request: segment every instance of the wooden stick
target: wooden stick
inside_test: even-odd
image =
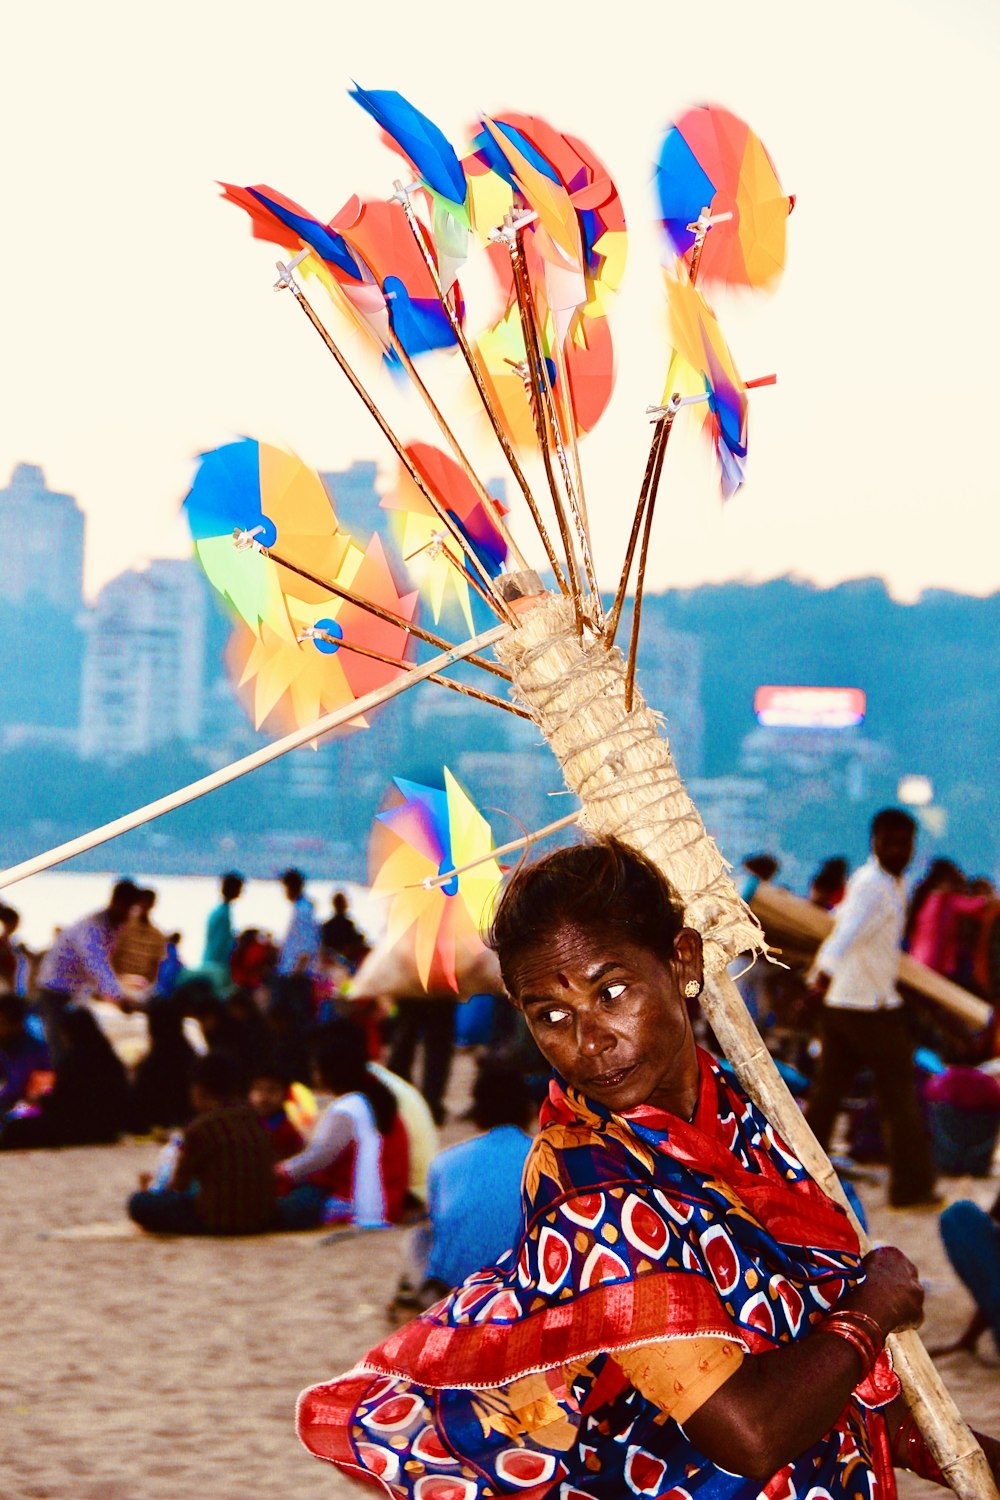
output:
[[[665,418],[659,418],[655,425],[649,453],[621,574],[612,609],[608,619],[604,636],[604,644],[609,651],[614,644],[626,593],[632,565],[653,477],[658,471],[659,449]]]
[[[538,513],[534,498],[500,417],[495,408],[480,366],[450,299],[442,288],[438,268],[410,202],[409,194],[403,186],[396,182],[396,201],[400,202],[405,212],[408,224],[431,276],[440,303],[443,308],[500,446],[533,516]],[[498,520],[498,527],[507,543],[511,560],[517,568],[525,569],[527,565],[522,553],[502,520]]]
[[[98,828],[0,872],[0,889],[63,862],[193,801],[373,709],[459,660],[469,659],[474,652],[497,643],[510,633],[508,626],[500,624],[418,666],[413,667],[389,684],[372,692],[302,728],[194,782]]]
[[[789,932],[805,940],[808,947],[815,949],[833,928],[834,919],[827,911],[768,882],[761,882],[755,890],[751,905],[766,931]],[[906,954],[900,954],[898,973],[900,981],[919,992],[975,1030],[980,1030],[990,1022],[993,1012],[990,1005]]]
[[[432,877],[407,887],[409,889],[423,888],[432,889],[446,884],[456,875],[464,873],[490,861],[531,846],[558,832],[579,822],[580,813],[577,811],[556,820],[529,834],[494,848],[488,853],[459,867],[450,870],[445,874]],[[530,714],[526,713],[525,717],[532,718]]]
[[[318,576],[255,542],[254,546],[278,565],[314,584],[329,590],[333,596],[343,599],[379,619],[397,626],[415,637],[442,650],[451,649],[451,643],[441,636],[356,594],[331,580]],[[510,672],[498,663],[475,655],[467,658],[470,664],[478,666],[504,680],[510,681]]]
[[[573,544],[553,467],[547,437],[545,414],[538,363],[541,353],[535,346],[533,317],[528,308],[531,296],[520,240],[515,233],[508,242],[531,389],[531,404],[537,439],[547,478],[566,559],[569,590],[573,602],[578,634],[582,636],[583,628],[582,594]]]
[[[508,700],[502,699],[474,687],[443,676],[436,672],[427,677],[428,681],[529,720],[532,716],[526,710]],[[319,638],[353,654],[385,664],[400,667],[407,666],[397,658],[333,635],[324,629],[314,627],[305,638]]]
[[[634,684],[648,552],[658,487],[666,449],[676,414],[671,409],[664,420],[662,431],[659,435],[656,455],[649,492],[646,502],[646,514],[639,556],[637,579],[630,636],[625,693],[625,709],[631,713],[633,702]]]
[[[500,618],[512,621],[513,616],[466,538],[425,481],[380,410],[374,402],[294,277],[291,269],[282,262],[277,262],[279,275],[278,288],[290,290],[301,308],[389,443],[397,457],[428,504],[469,557],[472,564],[486,579],[494,611]]]

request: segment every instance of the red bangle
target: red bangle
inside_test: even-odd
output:
[[[862,1364],[862,1379],[867,1376],[877,1359],[880,1352],[879,1348],[864,1328],[859,1326],[852,1320],[842,1314],[834,1313],[822,1320],[817,1330],[835,1335],[850,1343],[859,1354]]]
[[[908,1412],[902,1420],[896,1434],[893,1449],[894,1460],[901,1466],[932,1482],[944,1485],[947,1481],[933,1456],[912,1414]]]

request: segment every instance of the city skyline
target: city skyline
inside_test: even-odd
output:
[[[11,197],[21,227],[3,293],[7,375],[0,473],[20,461],[42,465],[53,488],[77,494],[93,537],[86,593],[143,558],[189,554],[178,512],[197,452],[242,432],[286,442],[317,470],[381,456],[376,434],[288,299],[271,295],[274,255],[218,197],[213,180],[270,181],[325,216],[354,192],[385,197],[400,166],[345,93],[349,81],[401,89],[458,140],[476,109],[532,108],[591,142],[621,186],[630,226],[630,262],[614,323],[621,374],[611,410],[584,449],[603,585],[613,584],[625,544],[620,516],[637,492],[649,436],[644,407],[660,396],[666,359],[650,169],[663,128],[687,103],[713,98],[742,114],[760,133],[797,205],[789,227],[789,270],[773,298],[715,300],[743,374],[778,373],[777,387],[753,395],[748,486],[724,511],[698,445],[682,431],[671,444],[649,578],[655,588],[794,573],[823,585],[861,575],[882,575],[898,598],[936,585],[981,594],[997,588],[996,549],[974,544],[991,527],[996,484],[981,451],[1000,392],[991,353],[1000,292],[980,271],[1000,210],[987,192],[1000,109],[994,85],[1000,18],[983,0],[961,0],[944,13],[922,0],[842,7],[834,27],[809,6],[716,4],[710,20],[669,21],[651,4],[631,8],[627,28],[583,16],[571,30],[555,11],[536,14],[529,37],[497,20],[498,46],[475,52],[460,7],[435,0],[416,15],[390,0],[377,26],[306,2],[286,29],[261,5],[241,7],[238,23],[184,1],[155,22],[117,0],[101,0],[87,15],[50,3],[17,14],[19,56],[0,108],[20,147],[11,164]],[[380,382],[379,396],[404,436],[430,437],[420,412]],[[430,364],[426,375],[444,401],[458,374]],[[455,395],[463,438],[475,432],[465,397]],[[498,472],[494,450],[480,448],[484,474]]]

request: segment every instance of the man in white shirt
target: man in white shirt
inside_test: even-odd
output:
[[[891,807],[876,814],[871,827],[871,857],[850,879],[843,902],[836,910],[835,927],[818,951],[813,972],[813,989],[824,1001],[820,1071],[808,1103],[807,1119],[820,1144],[827,1147],[843,1099],[860,1068],[867,1067],[873,1073],[890,1166],[889,1200],[895,1208],[934,1203],[935,1172],[929,1140],[919,1106],[913,1060],[913,1043],[895,982],[907,908],[902,876],[913,856],[917,824],[906,812]]]

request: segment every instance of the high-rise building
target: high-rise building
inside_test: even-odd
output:
[[[121,760],[175,740],[194,741],[200,732],[202,718],[206,598],[197,564],[182,560],[156,560],[142,571],[127,571],[109,582],[102,590],[87,625],[79,748],[85,757]]]
[[[13,471],[8,487],[0,491],[0,531],[4,537],[0,554],[0,598],[17,604],[34,595],[63,612],[74,613],[81,607],[85,519],[73,496],[48,490],[42,467],[20,462]]]

